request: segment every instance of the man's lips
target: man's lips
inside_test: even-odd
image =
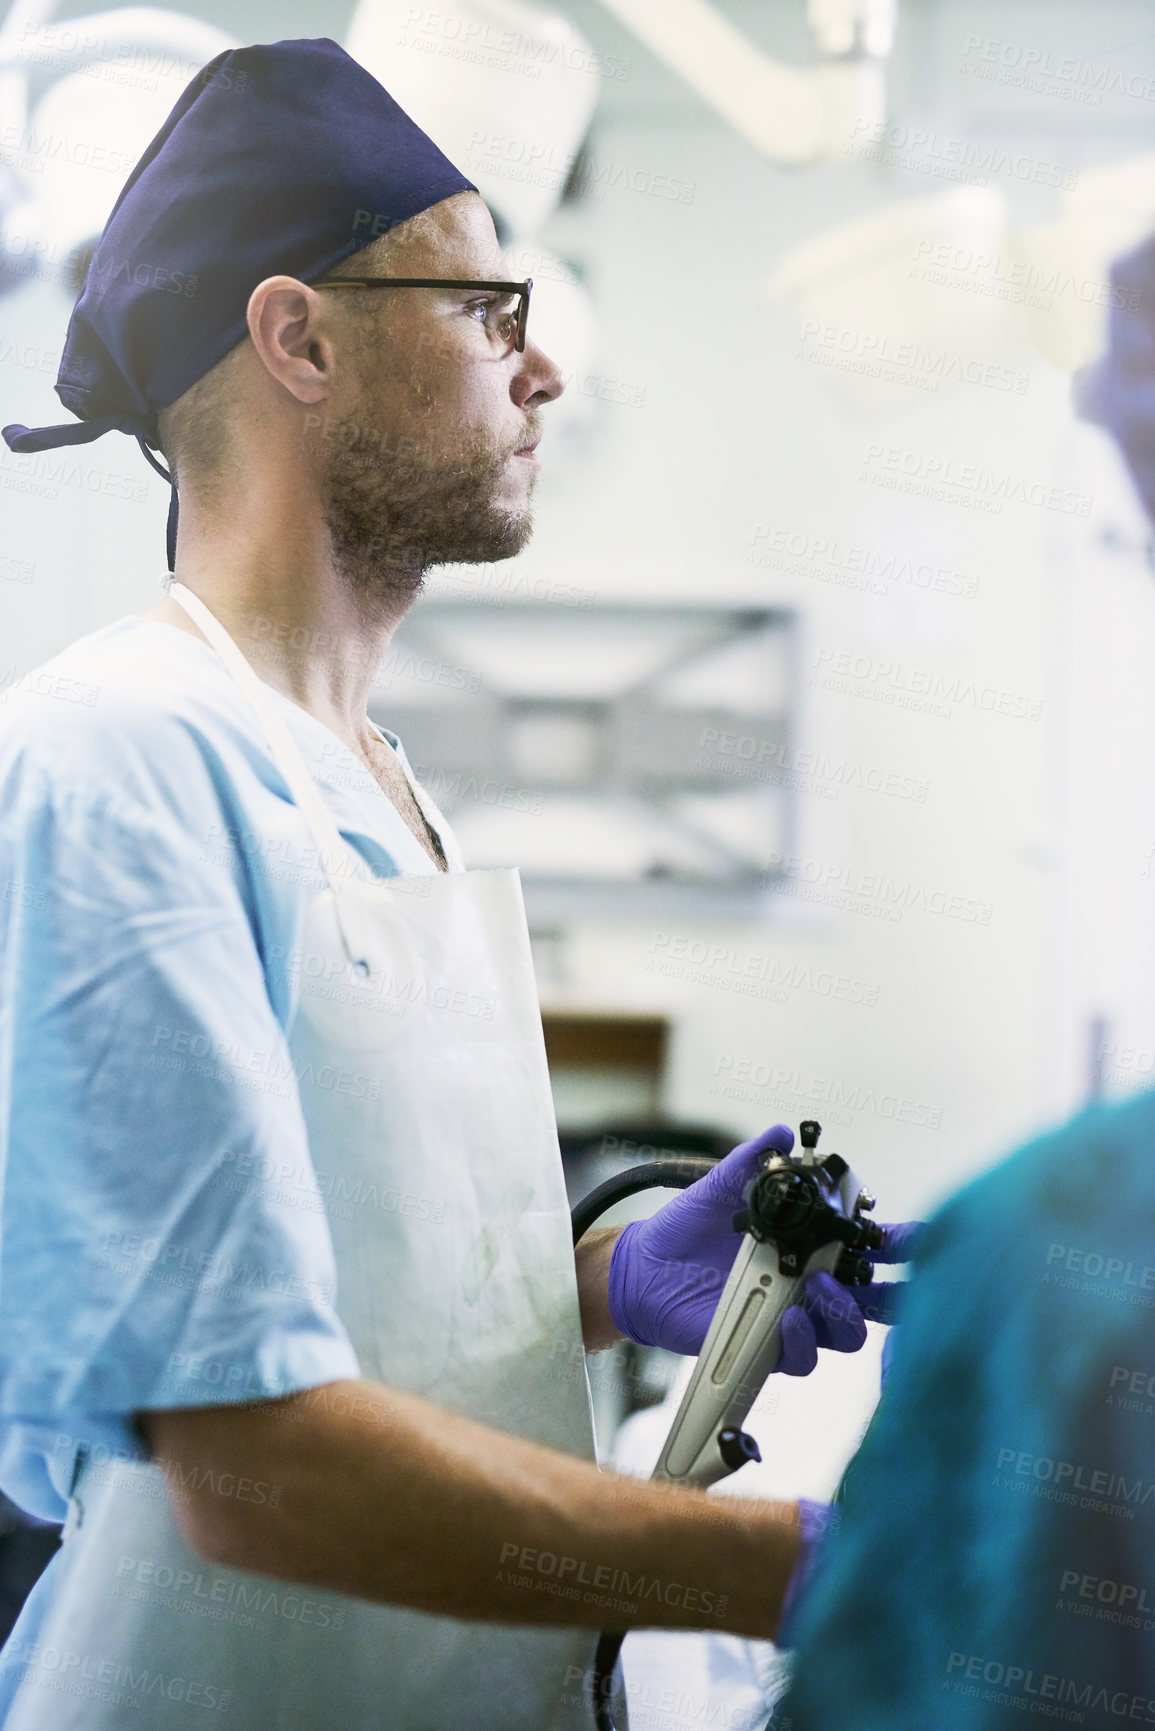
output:
[[[517,449],[513,455],[525,457],[531,456],[535,453],[540,442],[541,435],[540,434],[530,443]]]

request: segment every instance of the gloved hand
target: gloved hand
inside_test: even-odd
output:
[[[609,1276],[609,1310],[616,1328],[636,1342],[695,1356],[700,1350],[742,1239],[731,1223],[733,1214],[742,1205],[744,1189],[760,1170],[759,1156],[767,1150],[788,1153],[795,1139],[789,1126],[776,1125],[736,1148],[704,1176],[647,1219],[629,1223],[620,1233],[612,1254]],[[857,1351],[866,1340],[866,1320],[892,1321],[897,1282],[850,1289],[823,1272],[808,1277],[803,1304],[787,1308],[781,1324],[782,1351],[776,1370],[793,1375],[807,1375],[816,1367],[818,1346],[845,1352]],[[887,1239],[882,1249],[869,1254],[872,1262],[905,1261],[920,1223],[884,1227]]]

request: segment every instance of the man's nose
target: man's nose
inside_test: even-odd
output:
[[[511,395],[519,409],[558,399],[565,389],[565,382],[559,366],[535,344],[527,340],[525,349],[518,358],[521,363],[511,384]]]

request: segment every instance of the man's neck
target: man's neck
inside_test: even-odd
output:
[[[178,548],[174,577],[199,597],[229,633],[258,675],[345,740],[355,740],[362,752],[374,737],[366,714],[372,682],[397,627],[415,597],[410,593],[389,607],[352,592],[348,583],[324,562],[300,560],[298,547],[285,558],[266,556],[254,561],[250,549],[217,547],[209,558],[199,547],[188,557]],[[169,596],[141,616],[204,636],[183,608]]]

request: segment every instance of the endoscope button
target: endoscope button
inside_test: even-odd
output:
[[[762,1458],[756,1440],[749,1434],[738,1428],[726,1427],[719,1432],[717,1440],[720,1454],[727,1467],[734,1471],[751,1461],[761,1462]]]

